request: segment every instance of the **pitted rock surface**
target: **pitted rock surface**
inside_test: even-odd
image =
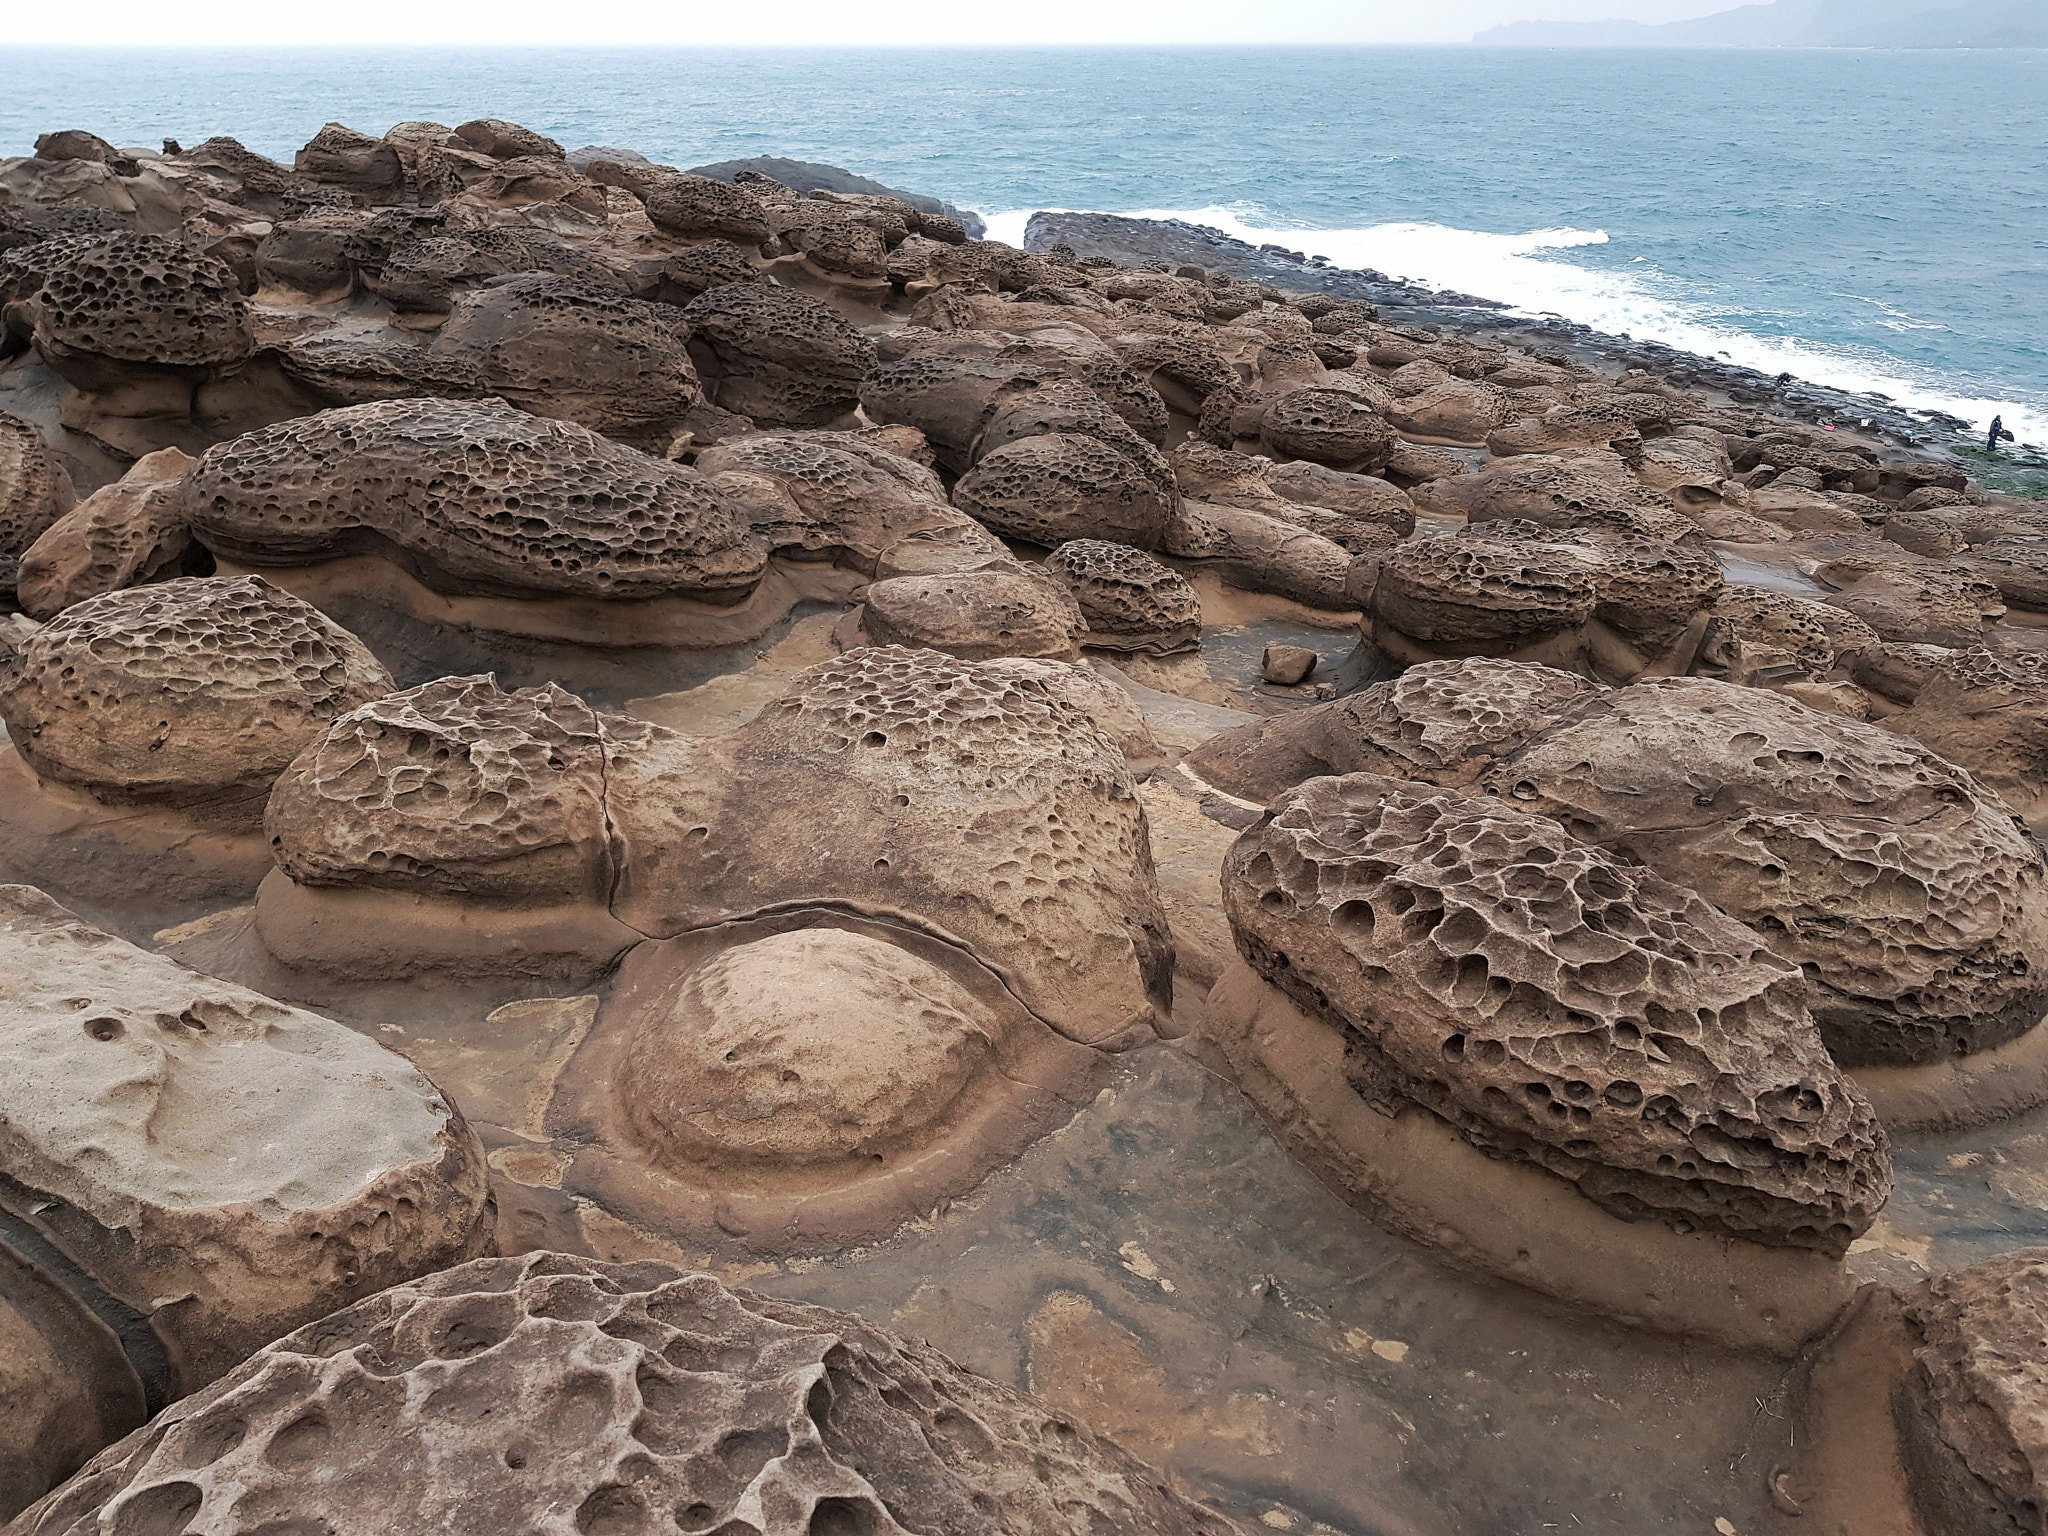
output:
[[[106,1451],[64,1492],[22,1517],[19,1536],[74,1536],[161,1515],[240,1536],[287,1519],[318,1523],[336,1536],[422,1536],[454,1527],[578,1536],[697,1530],[788,1536],[1008,1533],[1039,1536],[1232,1536],[1234,1524],[1171,1491],[1159,1474],[1063,1414],[846,1313],[727,1289],[712,1277],[653,1262],[616,1264],[544,1252],[470,1264],[380,1294],[279,1340],[224,1381]]]
[[[1831,1061],[1803,1004],[1798,970],[1695,893],[1575,840],[1555,822],[1469,790],[1444,790],[1363,774],[1312,780],[1280,797],[1224,860],[1224,905],[1240,950],[1253,969],[1345,1036],[1346,1079],[1371,1103],[1412,1099],[1442,1117],[1482,1152],[1547,1168],[1611,1214],[1839,1256],[1874,1219],[1891,1186],[1884,1136],[1866,1100]]]
[[[728,241],[713,240],[689,247],[670,256],[663,266],[662,275],[667,284],[693,297],[709,289],[733,283],[759,283],[765,276],[745,249]]]
[[[1585,558],[1560,546],[1468,534],[1452,539],[1415,541],[1400,545],[1382,559],[1374,599],[1375,615],[1403,633],[1430,642],[1517,641],[1565,629],[1589,620],[1599,599],[1597,573]]]
[[[861,433],[819,433],[752,436],[699,453],[695,468],[747,512],[753,531],[774,551],[828,554],[872,575],[883,552],[902,539],[929,530],[949,528],[966,519],[948,503],[942,483],[932,470]]]
[[[116,380],[121,365],[145,365],[186,370],[216,370],[244,362],[254,349],[248,311],[230,267],[165,236],[123,233],[109,237],[81,236],[18,254],[50,253],[35,274],[41,280],[27,297],[36,348],[50,365],[82,388],[102,387]]]
[[[823,301],[783,288],[742,281],[706,289],[682,311],[693,332],[690,347],[713,403],[769,426],[823,427],[857,408],[862,379],[875,362],[875,345]]]
[[[40,776],[70,783],[117,804],[142,801],[225,808],[263,792],[301,750],[337,716],[393,690],[391,675],[358,640],[304,601],[254,577],[183,579],[99,595],[65,609],[21,647],[0,691],[0,716],[16,749]]]
[[[1727,586],[1714,598],[1713,616],[1702,650],[1702,658],[1723,668],[1733,664],[1737,646],[1780,651],[1792,657],[1806,672],[1816,677],[1864,652],[1881,652],[1884,646],[1877,633],[1859,619],[1832,604],[1757,587]]]
[[[1418,664],[1395,678],[1339,699],[1222,732],[1189,753],[1184,761],[1203,780],[1239,798],[1264,803],[1310,777],[1363,772],[1450,787],[1470,784],[1492,763],[1536,735],[1575,702],[1596,691],[1596,685],[1572,672],[1507,660],[1479,657]]]
[[[210,449],[173,493],[188,526],[214,551],[251,564],[288,566],[391,545],[423,564],[422,578],[461,590],[619,598],[749,591],[761,576],[766,556],[739,514],[692,471],[611,442],[580,426],[530,415],[498,401],[385,401],[329,411],[253,432]]]
[[[1097,438],[1066,433],[1027,436],[989,451],[955,486],[954,504],[1000,535],[1054,546],[1075,538],[1105,540],[1144,549],[1158,548],[1174,506],[1173,498],[1127,454]]]
[[[1874,643],[1857,657],[1856,679],[1904,708],[1883,717],[1883,727],[1914,739],[1944,758],[1968,770],[1978,783],[1997,793],[2038,832],[2048,828],[2048,678],[2033,650],[1953,650],[1931,646],[1881,646]]]
[[[704,398],[687,349],[688,332],[671,306],[621,297],[563,277],[535,274],[507,279],[460,299],[432,346],[433,355],[474,368],[488,391],[534,413],[569,420],[606,435],[664,451],[686,413]]]
[[[595,294],[624,295],[626,284],[608,263],[584,248],[533,229],[514,227],[429,232],[400,242],[372,270],[365,268],[366,285],[402,312],[448,313],[460,294],[507,274],[546,273],[566,278]]]
[[[624,863],[613,914],[633,929],[660,937],[806,904],[885,915],[947,937],[1000,975],[1022,1003],[1059,1033],[1089,1045],[1149,1036],[1170,992],[1171,944],[1160,904],[1144,814],[1122,754],[1044,664],[966,662],[934,651],[871,645],[807,670],[753,721],[665,764],[658,750],[623,755],[611,765],[610,808]],[[763,808],[801,806],[805,835],[793,839]]]
[[[431,398],[448,399],[478,398],[488,393],[483,372],[468,358],[446,355],[427,346],[391,346],[340,337],[316,335],[294,339],[272,352],[284,373],[325,407],[340,407],[389,400]]]
[[[1293,390],[1266,403],[1260,418],[1260,437],[1267,452],[1277,459],[1302,459],[1373,475],[1386,466],[1394,440],[1394,430],[1360,398],[1343,390],[1321,388]]]
[[[758,246],[770,237],[771,227],[761,200],[745,187],[693,175],[657,175],[646,180],[640,190],[649,220],[660,230],[693,238],[720,238],[749,246]]]
[[[1409,496],[1390,483],[1372,476],[1350,474],[1304,461],[1267,466],[1262,476],[1267,486],[1279,496],[1292,503],[1320,508],[1358,521],[1384,527],[1403,538],[1415,532],[1415,510]]]
[[[1485,787],[1692,888],[1762,934],[1776,952],[1805,969],[1809,1006],[1831,1051],[1844,1065],[1938,1060],[2003,1044],[2035,1025],[2048,1005],[2048,866],[2010,810],[1960,769],[1904,736],[1812,709],[1771,692],[1700,678],[1650,680],[1586,699],[1483,777]]]
[[[72,604],[97,594],[147,581],[177,567],[190,549],[191,535],[176,504],[175,488],[196,461],[172,447],[143,456],[120,480],[100,488],[51,525],[21,556],[16,595],[24,611],[45,621]]]
[[[0,1196],[10,1220],[35,1227],[108,1294],[148,1317],[159,1347],[152,1390],[171,1397],[200,1388],[282,1333],[382,1287],[490,1252],[493,1222],[481,1145],[449,1100],[403,1058],[343,1025],[183,968],[90,926],[32,887],[0,886],[0,962],[11,982],[0,997],[0,1103],[4,1103]]]
[[[1046,568],[1072,591],[1089,629],[1084,642],[1091,647],[1164,653],[1192,648],[1199,644],[1202,618],[1199,600],[1192,586],[1179,574],[1154,557],[1129,545],[1099,540],[1077,540],[1060,545],[1046,561]]]
[[[273,791],[265,821],[279,868],[300,885],[426,890],[490,900],[604,899],[610,892],[614,868],[605,822],[606,752],[621,721],[601,717],[581,700],[552,684],[507,693],[488,676],[443,679],[371,702],[341,717],[291,764]]]
[[[1913,1366],[1895,1389],[1893,1408],[1911,1493],[1926,1529],[1961,1536],[2037,1535],[2048,1528],[2048,1420],[2042,1412],[2048,1393],[2048,1250],[2034,1248],[2006,1254],[1937,1276],[1902,1294],[1903,1310],[1915,1342]]]
[[[1525,521],[1553,528],[1602,528],[1672,539],[1700,535],[1697,522],[1675,509],[1669,498],[1651,491],[1624,474],[1602,473],[1584,462],[1544,455],[1527,455],[1496,461],[1477,474],[1454,476],[1431,487],[1430,503],[1436,509],[1462,512],[1474,524],[1507,520]],[[1610,459],[1616,471],[1623,466]]]

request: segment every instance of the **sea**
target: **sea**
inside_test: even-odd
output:
[[[373,134],[407,119],[511,118],[574,147],[614,145],[681,167],[762,154],[830,163],[981,212],[995,237],[1018,243],[1033,210],[1061,209],[1173,217],[1580,323],[1964,419],[1980,433],[1996,414],[2022,443],[2048,450],[2048,51],[1684,50],[1302,47],[707,49],[566,48],[174,49],[0,49],[0,155],[28,154],[39,131],[79,126],[126,146],[227,135],[283,161],[330,119]]]

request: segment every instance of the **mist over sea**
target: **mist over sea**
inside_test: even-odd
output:
[[[2048,447],[2048,52],[1715,51],[1297,48],[926,50],[105,50],[0,49],[0,154],[27,154],[38,132],[78,126],[133,146],[227,134],[284,162],[330,118],[375,134],[404,119],[512,118],[574,147],[607,143],[682,167],[762,153],[829,162],[983,212],[995,237],[1018,242],[1029,211],[1050,208],[1171,216],[1631,335],[1963,417],[1982,427],[1996,411],[2024,442]]]

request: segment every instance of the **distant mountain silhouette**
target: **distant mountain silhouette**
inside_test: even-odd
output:
[[[1660,24],[1616,20],[1589,22],[1524,21],[1489,29],[1474,36],[1477,44],[1531,46],[1990,48],[2048,47],[2048,6],[2041,0],[1778,0],[1768,4],[1755,4],[1693,20]]]

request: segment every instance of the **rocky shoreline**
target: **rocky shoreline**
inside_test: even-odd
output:
[[[1697,1529],[1928,1536],[2035,1529],[2048,1499],[2048,507],[1989,487],[1903,418],[1799,415],[1820,397],[1182,226],[1041,214],[1023,250],[976,238],[959,212],[795,161],[678,169],[485,119],[320,131],[287,167],[224,137],[150,152],[63,130],[0,165],[0,1389],[3,1536],[424,1536],[448,1530],[743,1536],[1183,1536]]]
[[[1935,453],[1961,463],[1977,439],[1969,423],[1936,411],[1905,411],[1873,398],[1744,368],[1659,343],[1612,335],[1552,315],[1498,322],[1486,313],[1508,308],[1497,301],[1397,280],[1373,271],[1340,269],[1319,258],[1272,244],[1256,247],[1216,230],[1179,221],[1148,220],[1101,214],[1039,212],[1026,225],[1025,248],[1041,252],[1063,242],[1078,252],[1132,264],[1155,261],[1199,266],[1272,287],[1370,303],[1401,324],[1445,327],[1465,335],[1557,348],[1589,364],[1644,369],[1683,387],[1712,389],[1735,403],[1765,407],[1794,421],[1851,426],[1895,446]],[[2023,451],[1989,467],[2016,480],[2008,489],[2048,496],[2048,462]],[[1978,454],[1969,459],[1973,470],[1985,469]]]

